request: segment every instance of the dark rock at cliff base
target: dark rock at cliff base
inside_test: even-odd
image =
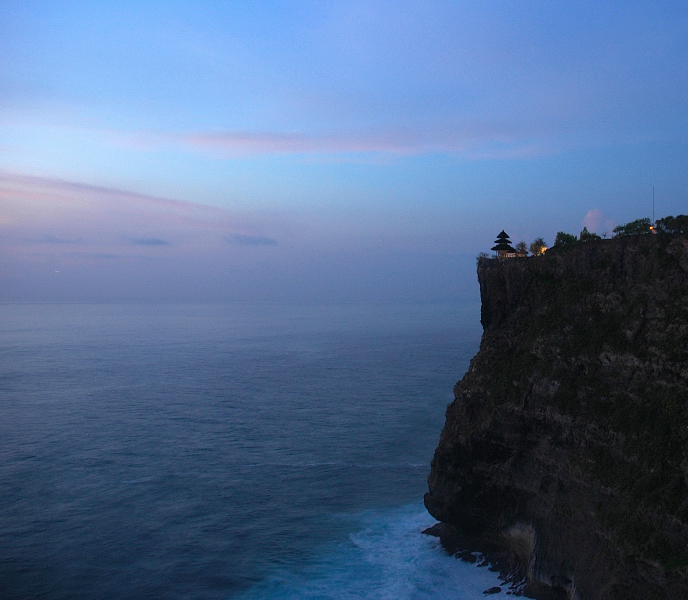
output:
[[[455,527],[447,523],[436,523],[436,524],[422,531],[421,533],[439,538],[442,546],[447,553],[454,554],[462,550],[466,543]]]
[[[563,587],[554,587],[540,581],[529,581],[523,588],[522,594],[527,598],[531,598],[534,600],[567,600],[569,596],[568,592]]]
[[[522,595],[533,600],[567,600],[569,596],[568,592],[564,588],[551,586],[539,581],[529,581],[524,587],[522,591]]]
[[[675,600],[688,598],[688,239],[665,234],[592,241],[529,259],[482,259],[478,266],[484,333],[480,348],[463,379],[455,386],[455,400],[447,409],[446,422],[432,464],[426,505],[430,513],[455,531],[454,544],[497,545],[511,563],[519,565],[528,576],[527,592],[542,581],[552,593],[582,600]]]
[[[495,586],[490,588],[483,591],[483,594],[487,596],[487,595],[491,595],[501,593],[502,590],[501,587]]]

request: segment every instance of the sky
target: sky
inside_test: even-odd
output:
[[[497,233],[504,228],[514,243],[542,237],[551,244],[557,231],[610,233],[615,225],[651,215],[654,185],[656,218],[688,212],[688,3],[683,2],[466,1],[264,2],[4,0],[0,3],[0,301],[176,300],[348,300],[450,301],[477,295],[475,255],[490,248]]]

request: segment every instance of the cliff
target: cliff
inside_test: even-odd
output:
[[[527,574],[530,581],[552,584],[541,596],[592,600],[688,599],[688,239],[665,234],[585,242],[538,257],[502,260],[482,259],[478,266],[484,332],[479,350],[463,379],[454,387],[455,400],[447,409],[446,422],[433,460],[425,502],[430,513],[465,540],[463,545],[480,544],[503,549]]]

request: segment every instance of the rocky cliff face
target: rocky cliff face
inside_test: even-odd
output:
[[[521,564],[531,580],[554,585],[551,594],[584,600],[688,599],[688,240],[681,236],[647,235],[620,239],[593,241],[528,259],[482,259],[478,267],[484,332],[480,348],[463,379],[455,387],[455,401],[447,408],[446,423],[432,463],[426,506],[433,516],[474,540],[504,548]]]

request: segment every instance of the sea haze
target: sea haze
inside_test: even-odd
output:
[[[39,597],[48,598],[441,598],[450,590],[460,598],[476,598],[497,582],[492,573],[444,556],[434,539],[418,533],[433,521],[421,506],[430,462],[455,382],[465,370],[481,339],[477,304],[406,305],[360,304],[317,306],[259,303],[253,304],[0,304],[0,595],[4,598]]]

